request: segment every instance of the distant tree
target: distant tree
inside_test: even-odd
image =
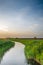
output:
[[[36,35],[34,38],[35,39],[37,39]]]
[[[17,37],[14,39],[19,39]]]

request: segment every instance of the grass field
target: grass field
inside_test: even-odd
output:
[[[34,59],[42,65],[43,65],[43,40],[39,39],[21,39],[23,38],[20,39],[16,38],[15,41],[23,43],[25,46],[24,50],[26,58],[28,59],[32,58],[30,59]],[[10,39],[13,40],[15,39]],[[30,63],[31,63],[31,62],[30,61]],[[33,65],[34,65],[34,64],[33,63]]]
[[[3,57],[4,53],[12,47],[14,46],[14,42],[4,39],[0,39],[0,59]]]
[[[25,45],[24,52],[27,59],[27,60],[32,59],[34,59],[42,65],[43,65],[43,40],[39,39],[27,39],[23,38],[25,39],[20,38],[22,39],[18,38],[13,39],[15,38],[10,38],[6,40],[0,40],[0,57],[3,56],[4,53],[13,46],[14,46],[14,43],[11,41],[15,41],[20,42]],[[36,65],[34,64],[32,63],[34,62],[29,62],[28,60],[28,62],[33,64],[33,65]],[[9,42],[9,40],[10,40],[10,41]],[[12,43],[13,43],[13,44],[12,45]]]

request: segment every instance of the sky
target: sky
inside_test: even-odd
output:
[[[0,37],[12,37],[25,38],[30,38],[35,37],[35,36],[39,38],[43,38],[43,0],[0,0]]]

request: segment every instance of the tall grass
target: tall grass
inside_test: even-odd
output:
[[[0,57],[1,59],[6,51],[7,51],[14,46],[15,43],[9,40],[1,40],[0,38]]]
[[[35,39],[32,40],[31,38],[31,40],[27,39],[15,39],[15,41],[23,43],[25,46],[24,51],[27,59],[32,58],[36,60],[38,61],[36,62],[38,62],[42,65],[43,65],[43,40],[39,40]]]

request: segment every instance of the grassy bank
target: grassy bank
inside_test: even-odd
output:
[[[29,43],[25,48],[25,54],[27,59],[31,58],[34,59],[42,65],[43,65],[43,41],[41,40],[34,40],[30,42]]]
[[[12,47],[14,46],[14,42],[10,42],[13,41],[15,41],[23,43],[25,46],[24,50],[26,58],[27,58],[28,62],[28,63],[32,63],[32,65],[34,65],[36,64],[32,61],[34,60],[40,64],[43,65],[43,38],[42,40],[40,39],[24,39],[26,38],[22,39],[23,38],[19,39],[21,38],[17,39],[19,38],[13,39],[15,38],[10,38],[6,40],[0,40],[0,57],[2,57],[4,53]],[[36,65],[38,65],[37,63]],[[10,41],[9,42],[9,40],[10,40]]]
[[[0,39],[0,59],[3,57],[4,53],[14,46],[14,42],[13,42],[9,40],[4,39]]]
[[[23,43],[25,46],[25,50],[24,48],[26,57],[28,60],[31,59],[35,59],[39,64],[43,65],[43,40],[35,39],[30,39],[32,40],[26,39],[15,39],[15,41]],[[34,65],[35,65],[34,62],[30,62],[31,63]],[[14,40],[13,38],[12,40]],[[27,62],[29,63],[29,61]],[[36,63],[36,65],[37,65],[37,64]]]

